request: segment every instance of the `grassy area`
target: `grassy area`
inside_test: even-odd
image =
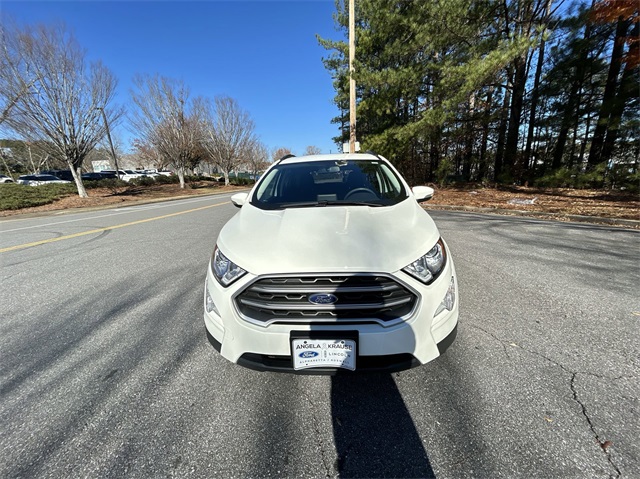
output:
[[[110,205],[121,205],[126,202],[167,198],[215,193],[225,190],[231,191],[247,185],[233,185],[237,182],[232,180],[232,186],[228,187],[217,181],[199,177],[186,177],[186,188],[180,188],[176,177],[168,177],[160,176],[158,180],[143,178],[128,183],[121,180],[111,179],[84,182],[89,198],[79,198],[75,184],[60,184],[44,185],[36,187],[12,184],[0,184],[0,217],[10,216],[24,212],[47,211],[70,209],[82,207],[100,207]]]
[[[36,186],[23,185],[8,183],[0,184],[0,210],[15,210],[29,207],[45,205],[53,202],[61,198],[72,195],[77,195],[77,189],[75,184],[55,184]]]

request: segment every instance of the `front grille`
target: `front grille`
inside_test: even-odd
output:
[[[390,277],[379,275],[355,275],[351,276],[327,276],[267,277],[259,279],[249,285],[235,298],[236,306],[243,318],[254,323],[264,325],[275,323],[337,323],[341,324],[371,322],[388,325],[404,320],[412,313],[417,301],[417,295],[406,287]],[[337,300],[332,304],[315,304],[308,299],[315,294],[332,294]]]

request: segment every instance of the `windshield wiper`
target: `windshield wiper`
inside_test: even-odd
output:
[[[339,201],[334,201],[305,202],[289,203],[284,203],[278,206],[279,209],[294,208],[315,207],[338,206],[359,206],[380,207],[385,205],[377,203],[373,203],[356,201]]]
[[[331,206],[335,205],[340,206],[359,206],[380,207],[384,204],[359,201],[325,201],[324,204]]]
[[[325,206],[324,202],[295,202],[291,203],[283,203],[279,205],[278,204],[278,209],[295,208],[314,207],[321,206]]]

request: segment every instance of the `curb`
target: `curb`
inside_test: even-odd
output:
[[[429,205],[422,207],[426,210],[459,211],[464,212],[527,217],[542,219],[561,221],[568,221],[582,223],[587,223],[601,225],[616,226],[640,229],[640,220],[634,220],[621,218],[599,217],[595,216],[573,215],[558,213],[537,212],[521,210],[484,207],[455,206],[453,205]]]

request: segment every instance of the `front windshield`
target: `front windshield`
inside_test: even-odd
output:
[[[408,197],[405,190],[396,174],[382,161],[332,160],[281,164],[270,170],[258,187],[252,200],[253,205],[262,209],[274,209],[294,207],[348,205],[386,206],[395,204]]]

